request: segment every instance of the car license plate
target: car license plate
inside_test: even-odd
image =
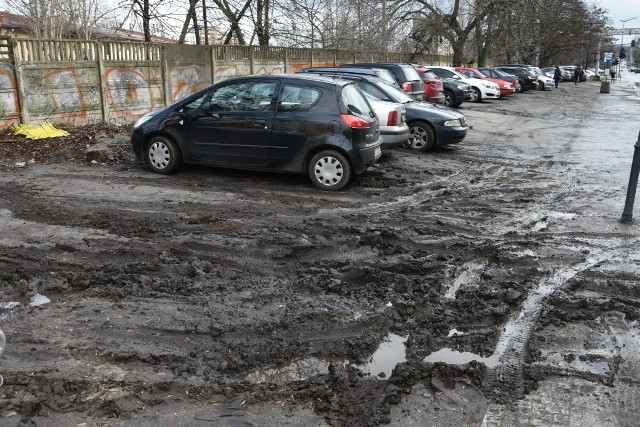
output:
[[[376,147],[374,151],[374,156],[376,160],[381,156],[382,152],[380,147]]]

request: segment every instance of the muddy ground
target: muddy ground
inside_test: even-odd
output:
[[[0,327],[7,336],[7,349],[0,358],[0,415],[3,425],[72,425],[359,426],[515,426],[632,426],[640,414],[639,289],[640,267],[639,225],[620,224],[640,112],[635,76],[628,76],[607,94],[599,93],[600,83],[562,84],[558,90],[518,94],[509,99],[460,106],[472,128],[463,144],[423,154],[397,149],[387,153],[376,168],[359,177],[341,193],[318,192],[306,177],[189,166],[170,176],[155,175],[135,161],[127,142],[127,127],[97,126],[70,129],[70,137],[26,143],[6,134],[0,142]],[[85,148],[97,142],[107,151],[87,159]]]

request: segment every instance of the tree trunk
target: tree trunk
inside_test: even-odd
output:
[[[186,16],[180,36],[178,42],[180,44],[184,44],[187,32],[189,28],[189,24],[192,19],[192,16],[195,15],[195,8],[198,0],[189,0],[189,9]]]

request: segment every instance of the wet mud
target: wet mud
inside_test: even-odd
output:
[[[109,135],[115,155],[93,162],[58,148],[30,163],[29,153],[0,156],[0,327],[7,336],[6,350],[0,358],[0,415],[3,425],[159,425],[279,426],[474,425],[628,425],[639,412],[640,364],[638,337],[640,253],[638,224],[620,224],[637,124],[620,116],[621,112],[640,111],[636,82],[631,77],[612,86],[611,94],[599,94],[599,83],[562,84],[559,89],[460,106],[472,127],[464,143],[423,154],[397,148],[386,153],[376,166],[339,193],[321,193],[303,176],[188,166],[170,176],[155,175],[135,161],[122,135]]]

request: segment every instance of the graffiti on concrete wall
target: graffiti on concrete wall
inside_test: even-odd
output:
[[[53,112],[61,113],[64,120],[85,119],[87,107],[79,84],[76,68],[72,68],[55,69],[46,73],[44,77],[45,82],[48,88],[48,98]]]
[[[201,77],[201,68],[195,65],[194,66],[184,67],[175,67],[171,69],[170,74],[171,78],[172,98],[171,98],[174,102],[182,99],[194,93],[203,88],[205,83]]]
[[[110,115],[112,114],[116,117],[130,116],[131,117],[137,117],[153,110],[155,106],[151,86],[143,74],[136,70],[126,67],[110,67],[104,71],[104,77],[107,84],[106,96]]]
[[[4,68],[6,69],[0,69],[0,129],[4,129],[14,124],[18,123],[19,114],[18,105],[19,105],[17,87],[12,70]]]
[[[0,65],[0,130],[19,122],[21,115],[20,92],[28,109],[24,115],[31,120],[53,119],[58,122],[90,122],[97,119],[106,122],[131,122],[137,118],[164,105],[166,95],[172,103],[196,92],[209,83],[211,70],[210,66],[191,63],[183,66],[175,65],[167,70],[168,83],[162,81],[160,68],[142,61],[136,66],[108,66],[100,76],[97,64],[81,67],[70,67],[62,62],[59,68],[52,68],[53,64],[41,68],[31,64],[17,64],[23,79],[16,81],[13,67]],[[273,74],[297,71],[311,64],[302,61],[285,63],[281,61],[257,61],[252,64],[247,61],[222,61],[216,64],[213,72],[216,82],[239,76],[249,75],[252,71],[257,74]],[[107,107],[102,112],[101,101]],[[165,95],[165,87],[171,91]]]
[[[258,64],[254,64],[255,74],[276,74],[285,72],[285,68],[284,64],[276,63],[262,63]]]
[[[216,66],[214,73],[216,82],[222,81],[231,78],[251,74],[251,69],[249,63],[243,63],[241,64],[236,64],[228,65]]]

